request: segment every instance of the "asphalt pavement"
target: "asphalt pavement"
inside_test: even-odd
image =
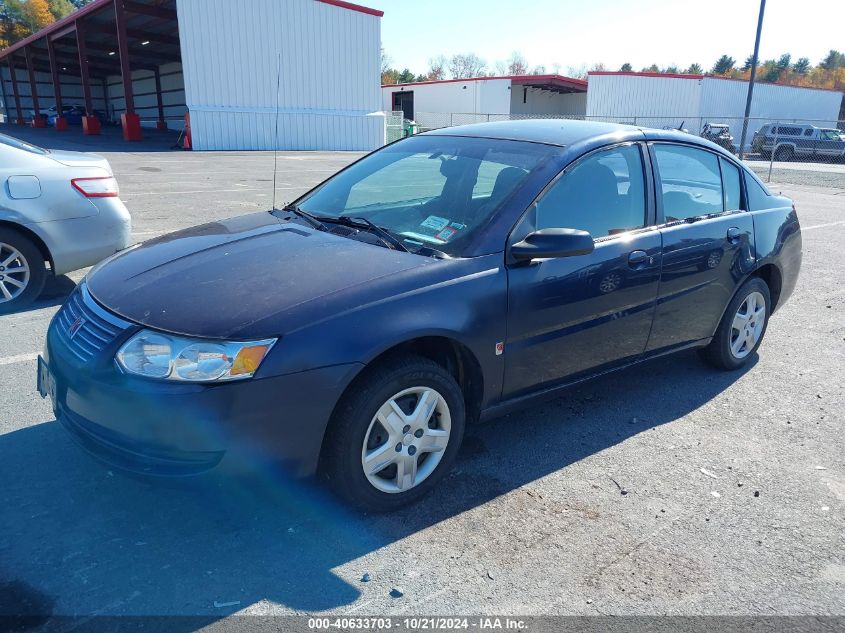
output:
[[[389,516],[367,516],[348,510],[315,486],[290,482],[269,469],[242,480],[214,479],[202,486],[160,485],[125,477],[91,460],[74,445],[35,390],[35,361],[52,314],[85,271],[55,280],[33,309],[0,318],[0,614],[63,615],[199,615],[212,622],[234,613],[262,615],[300,613],[387,614],[612,614],[845,615],[845,290],[842,245],[845,240],[845,188],[774,183],[773,188],[795,198],[804,233],[804,265],[795,295],[772,319],[759,354],[745,371],[724,374],[704,366],[693,352],[664,358],[583,385],[557,399],[469,429],[456,470],[425,501]],[[133,238],[141,240],[192,225],[271,207],[274,155],[245,152],[201,153],[168,151],[173,135],[154,136],[142,146],[110,144],[33,129],[25,133],[38,143],[99,150],[110,160],[134,220]],[[359,156],[352,153],[279,153],[276,200],[289,200]]]

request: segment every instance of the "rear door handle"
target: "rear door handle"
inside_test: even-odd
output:
[[[649,261],[650,259],[648,255],[645,251],[641,250],[634,250],[629,254],[628,259],[628,263],[630,267],[637,267]]]
[[[739,241],[741,237],[741,230],[737,227],[730,227],[727,231],[727,240],[732,243]]]

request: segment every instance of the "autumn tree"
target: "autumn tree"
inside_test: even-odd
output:
[[[519,51],[513,51],[506,63],[505,74],[510,75],[524,75],[528,73],[528,63],[524,56]]]

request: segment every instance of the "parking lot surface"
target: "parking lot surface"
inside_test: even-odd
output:
[[[50,317],[84,271],[56,280],[31,310],[0,317],[0,612],[42,615],[198,615],[221,619],[232,613],[265,614],[332,612],[351,614],[845,614],[845,331],[844,188],[772,184],[772,188],[795,198],[804,232],[804,265],[795,295],[772,319],[759,356],[746,371],[725,374],[702,365],[694,352],[661,359],[573,388],[563,397],[469,429],[455,471],[423,502],[389,516],[355,514],[309,484],[293,484],[267,470],[236,480],[211,477],[204,485],[153,484],[114,473],[83,454],[54,420],[49,404],[36,394],[35,369]],[[135,241],[196,224],[269,208],[272,200],[273,155],[269,153],[195,153],[166,151],[174,139],[164,135],[139,146],[85,144],[76,136],[61,141],[67,149],[100,149],[110,160],[133,218]],[[303,192],[358,156],[350,153],[279,153],[276,195],[280,203]],[[57,136],[33,129],[27,137],[47,145]]]

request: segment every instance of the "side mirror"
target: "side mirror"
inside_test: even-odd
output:
[[[593,239],[589,232],[573,229],[550,228],[538,230],[530,234],[523,240],[514,244],[510,248],[510,253],[515,261],[524,261],[540,258],[551,258],[584,255],[593,252],[594,248]]]

